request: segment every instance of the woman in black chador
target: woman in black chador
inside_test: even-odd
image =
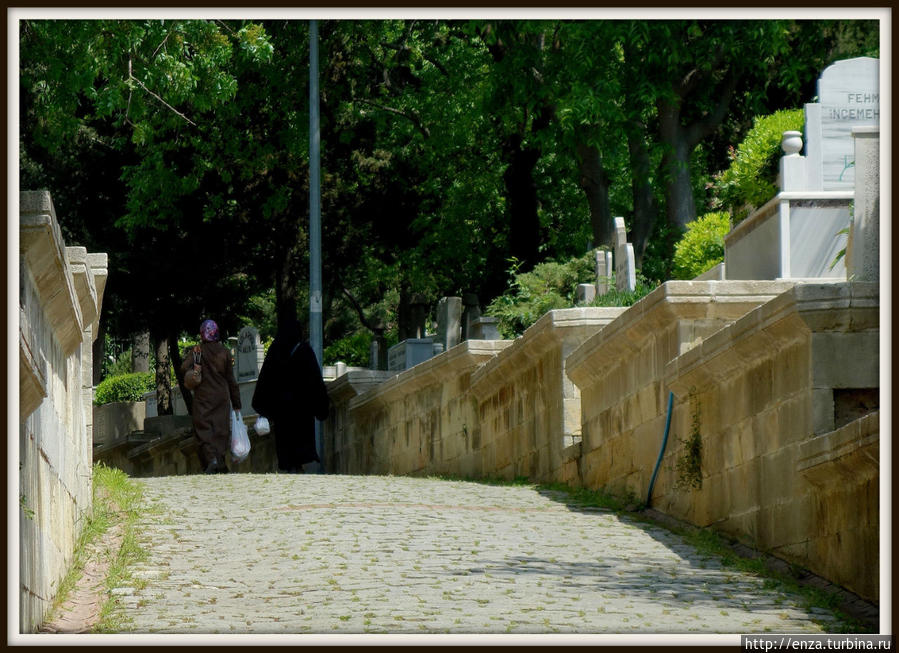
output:
[[[320,460],[315,443],[315,418],[322,420],[328,416],[329,400],[318,361],[310,345],[302,338],[299,321],[293,320],[281,326],[267,353],[258,377],[251,405],[258,414],[269,419],[275,440],[279,471],[301,474],[303,464]]]

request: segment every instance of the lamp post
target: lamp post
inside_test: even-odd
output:
[[[309,167],[310,171],[309,188],[309,207],[310,223],[309,227],[310,257],[310,344],[317,358],[320,368],[323,363],[322,296],[321,252],[320,161],[319,90],[318,33],[317,20],[310,20],[309,52],[309,139]],[[315,419],[315,445],[320,459],[322,455],[321,423]]]

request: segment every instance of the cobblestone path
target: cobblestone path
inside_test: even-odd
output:
[[[127,633],[364,634],[570,633],[575,634],[680,633],[823,633],[835,622],[827,611],[802,609],[800,599],[767,587],[763,580],[721,566],[714,558],[704,558],[674,533],[602,511],[570,509],[559,499],[533,488],[399,477],[234,474],[141,479],[148,508],[138,536],[149,557],[135,569],[135,577],[146,581],[144,587],[115,589],[121,596]]]

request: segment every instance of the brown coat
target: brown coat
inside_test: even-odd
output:
[[[230,448],[230,411],[241,409],[240,393],[233,372],[230,352],[219,342],[204,342],[200,344],[201,352],[202,380],[198,387],[193,390],[192,415],[193,426],[200,441],[201,457],[207,462],[215,457],[222,458]],[[194,361],[193,354],[189,349],[181,366],[182,374],[192,367]]]

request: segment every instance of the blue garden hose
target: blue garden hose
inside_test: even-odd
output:
[[[653,488],[668,440],[673,406],[673,392],[669,392],[666,423],[663,440],[656,464],[652,474],[647,495],[646,503],[646,507],[649,507]]]

